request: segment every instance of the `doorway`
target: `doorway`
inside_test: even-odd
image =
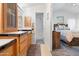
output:
[[[35,17],[36,15],[36,43],[44,44],[42,43],[44,43],[43,32],[43,24],[44,14],[42,13],[36,13]]]

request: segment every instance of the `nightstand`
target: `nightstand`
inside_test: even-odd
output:
[[[53,41],[52,49],[56,49],[60,48],[60,32],[53,31],[52,34],[52,43]]]

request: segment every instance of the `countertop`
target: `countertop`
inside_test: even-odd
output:
[[[28,32],[26,31],[15,31],[17,32],[12,32],[0,33],[0,36],[11,36],[22,35]]]
[[[5,48],[11,45],[13,41],[14,42],[17,40],[13,39],[0,39],[0,51]]]
[[[18,31],[32,31],[34,29],[32,28],[19,28]]]

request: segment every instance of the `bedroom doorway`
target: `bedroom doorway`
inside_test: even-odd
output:
[[[45,14],[41,13],[39,13],[39,12],[35,14],[36,20],[36,43],[41,43],[39,44],[44,43],[43,36],[43,15]]]

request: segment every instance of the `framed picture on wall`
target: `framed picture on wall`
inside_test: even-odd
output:
[[[58,16],[56,17],[57,23],[62,23],[63,25],[64,21],[64,16]]]

